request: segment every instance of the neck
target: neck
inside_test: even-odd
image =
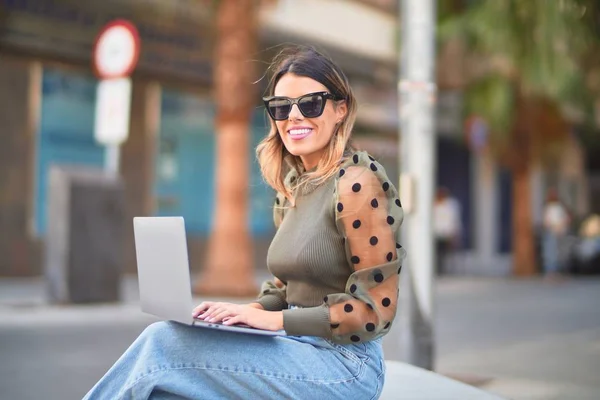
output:
[[[310,154],[312,155],[304,156],[300,156],[305,171],[308,171],[314,168],[318,165],[320,154]]]
[[[299,156],[304,167],[305,171],[309,171],[317,167],[321,158],[323,157],[326,152],[326,148],[324,147],[320,149],[313,152],[309,154]]]

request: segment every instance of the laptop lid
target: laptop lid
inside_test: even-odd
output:
[[[135,217],[133,221],[138,273],[139,289],[142,311],[167,320],[172,320],[187,324],[193,324],[192,311],[192,299],[188,255],[184,219],[180,217]]]

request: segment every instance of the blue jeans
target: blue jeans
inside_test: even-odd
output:
[[[550,232],[544,232],[542,240],[542,256],[544,273],[553,273],[560,272],[561,268],[560,255],[560,246],[563,236]]]
[[[382,390],[385,370],[381,340],[351,345],[339,345],[322,338],[305,336],[299,337],[271,337],[236,333],[193,327],[173,322],[158,322],[147,327],[128,349],[83,399],[124,399],[298,399],[324,400],[335,399],[378,399]]]

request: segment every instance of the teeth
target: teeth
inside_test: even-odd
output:
[[[293,129],[289,131],[289,134],[292,135],[301,135],[310,133],[313,130],[309,128],[304,128],[306,129]]]

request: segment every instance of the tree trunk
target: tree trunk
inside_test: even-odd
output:
[[[253,0],[222,0],[217,3],[217,40],[215,52],[214,83],[217,103],[216,134],[217,157],[215,187],[215,212],[207,257],[201,276],[195,283],[194,290],[196,294],[216,296],[255,296],[258,292],[254,280],[252,244],[248,229],[250,148],[249,127],[255,100],[252,83],[254,79],[252,60],[257,44],[257,3]]]
[[[531,204],[531,186],[530,181],[531,163],[528,162],[512,171],[513,189],[512,239],[513,255],[513,273],[517,276],[531,276],[535,274],[536,270],[533,223]]]
[[[513,187],[512,220],[513,273],[517,276],[533,276],[536,271],[536,264],[531,196],[531,167],[533,160],[533,138],[538,128],[535,123],[537,112],[534,99],[526,98],[517,87],[516,106],[516,118],[512,133],[511,158]]]

